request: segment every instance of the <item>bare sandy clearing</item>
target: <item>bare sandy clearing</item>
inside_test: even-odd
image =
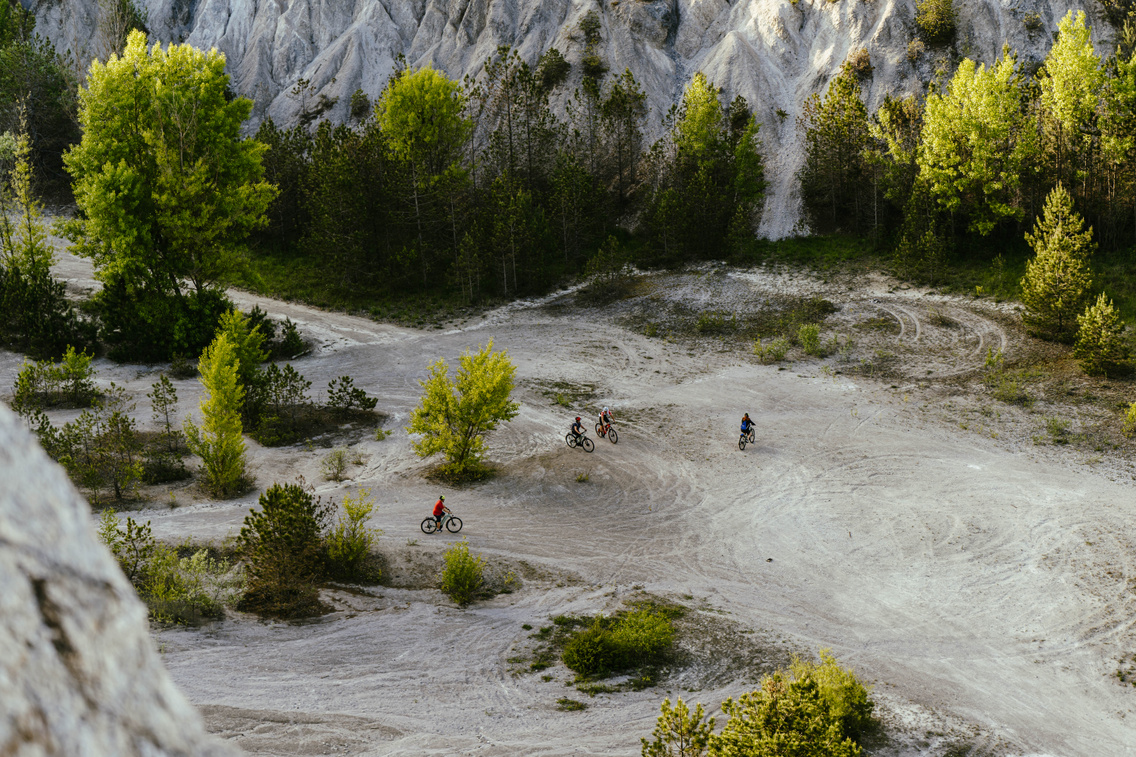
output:
[[[682,601],[747,630],[764,660],[825,645],[875,682],[892,739],[873,748],[876,754],[944,754],[962,744],[995,754],[1124,755],[1136,749],[1132,690],[1113,679],[1119,657],[1136,650],[1131,462],[1079,465],[1077,454],[959,428],[940,419],[941,396],[919,380],[975,370],[989,347],[1016,349],[1003,312],[970,302],[894,290],[883,280],[819,282],[801,275],[710,270],[652,278],[652,290],[602,308],[580,310],[564,299],[511,307],[465,329],[423,332],[256,298],[271,315],[288,316],[320,335],[319,347],[295,366],[318,386],[343,373],[377,397],[393,428],[405,424],[427,364],[493,338],[519,365],[521,415],[490,439],[500,475],[485,484],[447,493],[475,552],[526,562],[548,573],[513,593],[458,611],[432,590],[375,588],[372,596],[334,595],[343,608],[318,622],[286,626],[238,616],[202,629],[156,631],[170,673],[214,728],[256,754],[636,754],[667,692],[710,705],[741,692],[758,671],[738,668],[732,681],[701,667],[644,691],[588,697],[566,686],[564,668],[514,676],[510,658],[524,651],[529,631],[559,614],[609,611],[638,588]],[[663,324],[706,305],[746,313],[775,295],[824,295],[841,308],[829,321],[833,329],[855,334],[856,351],[847,356],[765,367],[728,337],[647,338],[617,324],[654,319]],[[424,537],[417,526],[441,488],[428,481],[403,432],[355,445],[368,459],[351,482],[318,488],[337,497],[360,486],[371,486],[381,506],[373,520],[391,549],[437,552],[454,536]],[[158,506],[143,512],[163,539],[218,539],[237,530],[255,495],[224,503],[195,501],[187,489],[174,510]],[[316,482],[321,448],[262,449],[250,442],[259,487],[300,474]],[[566,448],[562,439],[572,415],[610,404],[621,434],[618,446],[597,438],[593,455]],[[543,394],[554,382],[594,386],[594,396],[569,410]],[[100,375],[144,392],[154,377],[100,360]],[[744,409],[759,423],[758,442],[742,453],[736,448],[737,420]],[[882,384],[859,369],[881,349],[899,355]],[[564,695],[590,704],[583,712],[559,712],[555,701]],[[197,405],[193,381],[178,383],[184,410]],[[3,355],[0,382],[9,387],[19,360]],[[864,330],[854,326],[882,318],[898,323]]]

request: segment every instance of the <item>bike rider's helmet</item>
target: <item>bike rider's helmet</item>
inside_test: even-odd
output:
[[[606,405],[603,409],[604,414],[605,413],[609,412],[609,409]]]
[[[576,422],[580,422],[582,417],[578,416],[575,418]]]
[[[440,496],[440,501],[444,501],[445,499],[444,495]]]

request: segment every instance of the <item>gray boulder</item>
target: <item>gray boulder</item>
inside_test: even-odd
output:
[[[125,757],[135,755],[236,755],[238,751],[205,733],[200,716],[175,687],[161,663],[148,632],[146,610],[107,549],[96,539],[89,507],[72,486],[63,470],[47,457],[11,411],[0,404],[0,587],[0,754]]]

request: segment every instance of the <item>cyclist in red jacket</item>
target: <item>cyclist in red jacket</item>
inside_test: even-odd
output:
[[[445,496],[440,496],[433,509],[433,516],[437,525],[437,533],[442,531],[443,520],[444,514],[451,514],[447,507],[444,506]]]

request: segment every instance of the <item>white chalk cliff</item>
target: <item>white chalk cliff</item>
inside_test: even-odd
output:
[[[216,47],[226,55],[235,90],[257,101],[256,118],[267,114],[283,124],[295,117],[300,105],[286,94],[300,77],[309,80],[325,96],[340,98],[330,116],[343,120],[351,94],[359,87],[374,98],[381,91],[400,53],[415,67],[429,63],[455,77],[477,73],[499,44],[513,46],[530,62],[554,45],[575,65],[584,53],[579,21],[591,9],[602,16],[601,54],[614,73],[629,67],[648,94],[652,112],[649,131],[653,137],[660,131],[659,116],[679,98],[692,73],[701,70],[729,96],[744,95],[762,124],[771,190],[760,233],[775,238],[793,233],[800,212],[795,177],[802,155],[795,121],[807,96],[823,90],[852,51],[867,48],[875,71],[863,86],[870,110],[887,94],[918,94],[945,52],[936,50],[910,60],[907,45],[916,38],[915,0],[482,0],[134,0],[147,11],[152,34],[162,41],[185,41],[202,48]],[[1099,51],[1109,52],[1114,34],[1103,17],[1100,4],[1076,0],[955,0],[958,23],[957,54],[990,63],[1007,43],[1024,61],[1040,61],[1047,54],[1057,22],[1070,10],[1086,10]],[[38,30],[82,59],[90,56],[98,17],[98,0],[21,0],[38,18]],[[576,65],[569,87],[579,82],[580,72]],[[1040,22],[1027,29],[1026,18],[1035,15]]]

